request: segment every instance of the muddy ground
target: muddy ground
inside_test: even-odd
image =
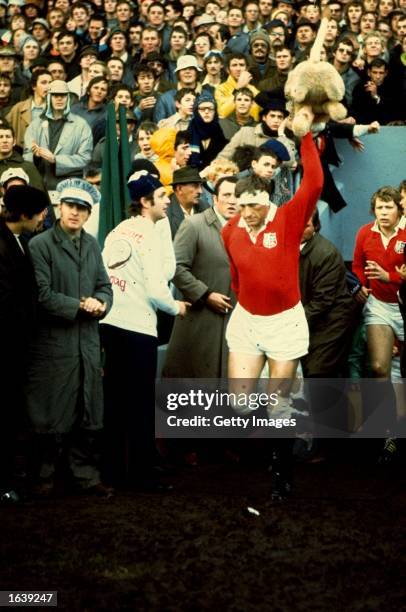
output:
[[[31,501],[17,507],[1,509],[0,553],[2,561],[0,589],[58,590],[58,609],[72,611],[102,610],[195,611],[203,610],[252,611],[347,611],[351,612],[400,611],[405,605],[405,563],[406,519],[405,472],[402,464],[386,469],[376,467],[374,451],[361,440],[344,443],[322,464],[301,463],[296,466],[296,491],[292,500],[284,504],[270,502],[269,474],[261,463],[204,461],[196,467],[180,467],[173,479],[177,489],[168,495],[121,492],[109,501],[83,497],[61,496],[51,500]],[[259,516],[249,514],[244,510],[251,505],[260,512]]]

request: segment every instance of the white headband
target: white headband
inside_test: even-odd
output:
[[[246,191],[241,194],[237,199],[237,205],[253,205],[270,206],[270,201],[269,194],[265,191],[258,190],[252,193]]]

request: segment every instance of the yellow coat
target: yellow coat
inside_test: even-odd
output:
[[[226,81],[220,84],[215,90],[215,98],[217,105],[218,114],[220,118],[225,118],[233,112],[235,108],[233,93],[237,86],[237,83],[233,77],[229,76]],[[250,114],[257,122],[259,119],[260,107],[254,102]],[[251,90],[254,96],[258,94],[260,91],[251,85],[246,86]]]
[[[171,183],[173,172],[172,161],[174,157],[174,146],[176,134],[176,130],[174,128],[164,127],[159,129],[151,135],[150,145],[153,151],[157,154],[159,158],[154,164],[160,172],[160,179],[163,185],[167,186]]]

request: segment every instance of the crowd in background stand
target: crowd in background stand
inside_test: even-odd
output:
[[[406,126],[406,0],[325,1],[263,0],[212,0],[158,2],[153,0],[95,0],[72,2],[65,0],[0,0],[0,170],[3,192],[13,185],[29,185],[44,194],[47,212],[41,229],[59,233],[62,222],[52,226],[60,211],[51,205],[62,181],[82,177],[97,190],[100,186],[108,103],[126,108],[127,133],[134,170],[144,169],[167,187],[169,227],[160,234],[166,255],[173,239],[177,263],[173,284],[191,307],[175,322],[164,369],[170,376],[225,376],[227,351],[223,335],[234,300],[219,231],[226,220],[237,212],[234,193],[236,180],[255,176],[267,183],[271,201],[279,207],[292,199],[302,169],[298,143],[290,129],[283,88],[290,71],[309,54],[324,9],[329,9],[329,20],[322,60],[331,62],[343,78],[348,116],[343,122],[319,126],[314,136],[320,153],[324,176],[323,199],[334,213],[347,206],[331,175],[330,165],[340,165],[333,139],[346,137],[354,148],[363,151],[362,135],[377,133],[381,126]],[[390,231],[382,231],[374,199],[375,226],[364,231],[380,242],[377,262],[357,244],[355,271],[360,281],[353,292],[340,252],[321,235],[317,214],[310,219],[303,238],[300,260],[300,289],[310,332],[310,352],[302,361],[303,376],[372,375],[387,380],[396,369],[403,346],[403,325],[396,305],[396,324],[373,311],[366,328],[379,327],[377,336],[366,332],[361,318],[362,302],[372,290],[372,298],[394,305],[404,290],[402,206],[406,205],[406,182],[379,193],[378,202],[393,202],[397,211]],[[96,239],[100,200],[94,195],[82,227]],[[397,448],[393,435],[397,409],[393,399],[384,459],[395,457]],[[174,321],[168,316],[158,313],[158,338],[161,344],[168,342]],[[149,466],[165,471],[165,462],[148,447]],[[63,444],[47,445],[43,452],[57,461]],[[0,317],[3,339],[9,316],[4,305]],[[194,243],[206,227],[199,222],[218,228]],[[374,389],[380,398],[388,395],[389,384]],[[199,259],[199,248],[206,249],[209,240],[207,259]],[[80,381],[84,375],[83,355],[78,364]],[[83,418],[83,397],[74,406]],[[67,274],[63,263],[52,274]],[[41,240],[31,248],[35,261]],[[210,348],[198,351],[210,337]],[[22,224],[22,233],[36,228]],[[63,280],[59,291],[70,291]]]

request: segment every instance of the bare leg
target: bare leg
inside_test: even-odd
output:
[[[285,404],[287,408],[289,396],[296,373],[298,363],[298,359],[293,360],[281,361],[268,358],[268,362],[270,375],[269,384],[269,394],[273,393],[277,391],[280,399],[279,406],[281,409]]]
[[[372,423],[377,419],[375,428],[379,430],[383,428],[390,432],[396,430],[396,399],[390,377],[392,357],[392,353],[395,337],[392,328],[387,325],[367,325],[367,341],[369,354],[371,363],[372,375],[376,379],[376,382],[369,381],[366,386],[366,392],[363,397],[364,403],[364,419],[368,419]],[[386,434],[383,430],[383,436]]]
[[[265,363],[265,355],[253,355],[238,353],[229,353],[228,372],[229,378],[233,379],[237,378],[244,379],[248,379],[252,378],[256,381],[259,377]]]
[[[392,353],[395,338],[394,333],[391,327],[387,325],[367,325],[367,337],[368,351],[370,356],[372,372],[375,378],[389,378],[391,369]]]
[[[229,392],[237,395],[242,394],[248,395],[256,390],[258,379],[265,363],[265,355],[250,355],[238,353],[230,353],[228,365]],[[235,411],[242,415],[252,412],[245,406],[234,406]]]

